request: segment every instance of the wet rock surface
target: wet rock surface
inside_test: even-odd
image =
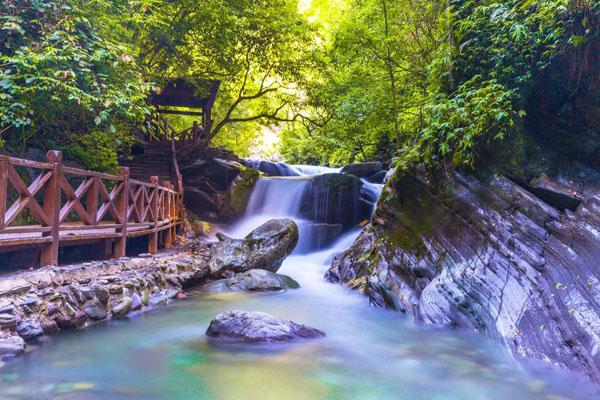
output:
[[[569,369],[584,372],[596,382],[600,382],[600,283],[598,272],[600,265],[600,192],[586,192],[575,212],[566,207],[561,211],[509,179],[497,176],[484,181],[456,174],[442,184],[433,185],[416,176],[393,177],[385,187],[372,221],[363,231],[350,249],[336,257],[326,276],[330,280],[363,291],[375,305],[401,311],[426,324],[472,328],[504,343],[517,359],[530,359],[557,364]]]
[[[227,150],[209,147],[192,147],[178,155],[181,172],[185,189],[184,200],[187,207],[196,215],[206,220],[229,219],[237,217],[243,214],[253,187],[259,175],[258,171],[254,170],[243,165],[242,160]]]
[[[385,166],[384,163],[379,161],[375,161],[373,162],[367,162],[350,164],[343,167],[340,172],[344,174],[348,174],[353,175],[360,178],[366,178],[385,170]]]
[[[265,292],[272,291],[283,291],[289,288],[298,288],[299,284],[291,278],[287,276],[278,274],[265,270],[258,269],[254,269],[246,272],[239,273],[231,278],[218,280],[203,287],[203,290],[214,292],[239,291],[261,291]]]
[[[221,241],[210,246],[210,258],[208,262],[211,276],[216,277],[222,276],[227,273],[236,273],[248,271],[254,269],[262,269],[275,272],[279,269],[283,261],[294,249],[298,241],[298,227],[292,219],[276,219],[268,221],[253,231],[243,239],[232,239],[220,235]]]
[[[304,339],[324,337],[325,333],[317,329],[279,318],[269,314],[260,312],[253,312],[234,310],[219,314],[211,322],[206,332],[207,336],[217,339],[249,343],[268,343],[287,342],[300,339]]]

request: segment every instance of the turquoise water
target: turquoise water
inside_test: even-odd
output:
[[[350,245],[353,236],[345,238],[333,249],[302,256],[290,256],[281,270],[300,282],[300,289],[274,294],[219,294],[193,293],[185,300],[123,320],[110,321],[81,331],[57,334],[47,339],[34,351],[8,362],[0,371],[0,399],[188,399],[251,400],[342,399],[370,400],[401,399],[411,400],[558,399],[591,399],[599,395],[594,389],[573,376],[554,370],[533,374],[524,371],[497,345],[474,333],[417,327],[399,314],[370,307],[365,297],[324,281],[322,276],[334,253]],[[327,333],[327,338],[288,345],[262,346],[220,346],[209,343],[204,334],[211,318],[218,313],[230,309],[259,310],[320,328]]]

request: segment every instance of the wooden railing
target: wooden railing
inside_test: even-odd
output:
[[[145,124],[145,131],[138,138],[148,143],[168,143],[172,141],[176,143],[177,148],[182,148],[200,141],[203,137],[203,130],[195,120],[191,127],[177,132],[172,126],[170,126],[167,119],[163,117],[159,117],[148,120]]]
[[[156,253],[160,241],[166,247],[171,246],[175,238],[176,227],[179,223],[182,204],[182,190],[180,181],[178,190],[168,181],[159,186],[158,177],[150,177],[150,182],[146,182],[130,179],[128,168],[121,167],[117,176],[74,168],[63,165],[61,152],[49,150],[46,162],[37,162],[0,155],[0,251],[12,251],[24,248],[39,248],[41,252],[40,262],[41,266],[58,264],[59,246],[104,241],[112,251],[112,256],[116,258],[125,256],[128,238],[148,235],[148,252]]]

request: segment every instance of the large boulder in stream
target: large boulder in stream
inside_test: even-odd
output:
[[[253,231],[243,239],[233,239],[220,235],[221,241],[212,245],[208,264],[210,269],[210,276],[215,277],[221,277],[229,273],[237,273],[257,269],[262,269],[273,272],[277,272],[285,258],[292,252],[298,241],[298,228],[294,220],[287,219],[271,219]]]
[[[366,178],[385,170],[385,166],[384,163],[380,161],[374,161],[370,162],[356,163],[350,164],[343,167],[340,172],[344,174],[349,174],[361,178]]]
[[[497,174],[484,180],[455,174],[451,177],[432,182],[418,176],[393,176],[386,185],[371,223],[362,232],[350,249],[337,256],[326,276],[330,280],[361,290],[375,305],[400,311],[428,324],[475,329],[505,344],[518,360],[531,359],[560,365],[571,370],[581,371],[600,383],[600,219],[600,191],[586,193],[578,199],[558,192],[535,195],[532,190]],[[564,205],[576,202],[573,212]],[[546,184],[546,192],[553,189]]]
[[[355,176],[337,173],[327,173],[312,177],[308,182],[302,196],[300,211],[302,217],[314,222],[334,225],[341,224],[345,230],[352,228],[359,222],[369,218],[371,207],[368,203],[362,200],[361,191],[363,184],[361,180]]]
[[[204,290],[212,292],[245,291],[253,291],[266,292],[283,291],[289,288],[298,288],[299,284],[291,278],[285,275],[278,274],[262,269],[254,269],[245,272],[239,273],[231,278],[218,280],[208,284],[203,287]]]
[[[236,310],[218,314],[211,322],[205,334],[211,338],[250,343],[266,343],[287,342],[299,339],[303,339],[324,337],[325,333],[315,328],[310,327],[287,320],[282,319],[263,312],[251,312]]]

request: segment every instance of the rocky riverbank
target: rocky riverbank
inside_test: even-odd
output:
[[[189,247],[164,252],[153,256],[129,258],[42,269],[14,274],[0,279],[0,359],[12,356],[25,350],[25,343],[39,336],[65,330],[78,329],[109,318],[122,318],[133,312],[140,312],[166,303],[173,299],[184,296],[182,289],[204,281],[208,275],[207,250],[204,246],[198,251]]]
[[[351,248],[337,257],[327,274],[328,279],[361,290],[376,305],[401,311],[426,324],[475,329],[505,344],[517,359],[550,363],[587,374],[596,382],[600,383],[600,303],[600,283],[598,273],[600,258],[600,191],[592,186],[583,187],[572,181],[560,182],[543,179],[525,184],[500,176],[483,179],[456,175],[433,183],[418,175],[394,176],[385,187],[371,223],[364,229]]]
[[[248,266],[276,271],[285,257],[292,251],[298,239],[298,229],[292,220],[270,220],[243,239],[222,238],[219,242],[196,242],[190,246],[139,257],[47,268],[13,274],[0,278],[0,359],[11,357],[25,351],[27,341],[35,340],[39,336],[65,330],[80,329],[109,318],[123,318],[134,312],[141,312],[167,303],[172,300],[186,298],[183,289],[211,281],[233,277],[242,272],[248,271],[248,278],[240,279],[240,288],[248,286],[253,290],[276,290],[267,278],[255,273]],[[280,284],[282,290],[294,283],[273,274]]]

